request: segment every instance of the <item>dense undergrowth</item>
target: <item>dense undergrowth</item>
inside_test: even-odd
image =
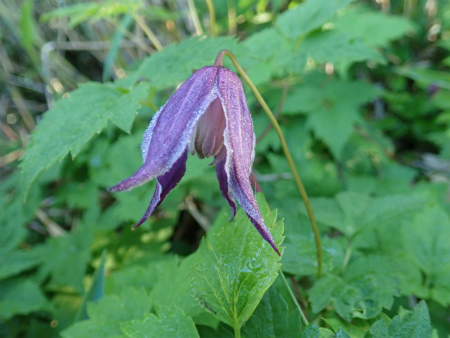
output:
[[[214,1],[214,18],[205,1],[108,1],[96,2],[59,2],[7,1],[0,4],[2,107],[0,230],[0,335],[7,337],[445,337],[450,333],[450,217],[449,194],[450,162],[450,7],[447,1],[369,1],[331,0],[286,1],[244,0]],[[105,190],[133,173],[141,166],[140,144],[149,120],[175,90],[195,70],[212,63],[223,48],[232,51],[277,117],[311,201],[321,235],[323,264],[322,275],[318,278],[316,247],[304,204],[295,186],[276,134],[249,88],[244,85],[257,139],[254,172],[263,193],[257,193],[258,206],[282,253],[281,259],[261,238],[240,208],[233,222],[209,161],[188,157],[186,175],[146,224],[131,232],[146,209],[155,187],[154,181],[132,191],[111,194]],[[231,61],[224,64],[235,72]]]

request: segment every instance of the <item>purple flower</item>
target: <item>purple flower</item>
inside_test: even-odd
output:
[[[252,189],[249,178],[254,157],[255,138],[252,120],[247,105],[241,82],[236,74],[222,66],[206,66],[195,72],[156,113],[145,132],[141,148],[144,164],[135,174],[109,189],[112,192],[132,189],[156,177],[157,185],[149,206],[141,220],[135,227],[143,223],[161,203],[167,195],[178,183],[185,173],[186,167],[187,153],[196,154],[201,158],[213,156],[220,189],[222,194],[230,206],[234,217],[236,213],[236,198],[259,233],[274,249],[279,254],[277,247],[259,211]]]

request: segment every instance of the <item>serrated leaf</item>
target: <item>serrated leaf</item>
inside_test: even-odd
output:
[[[25,250],[14,250],[0,255],[0,280],[17,274],[23,271],[31,268],[35,266],[41,262],[41,257],[38,256],[34,250]]]
[[[309,0],[304,3],[299,5],[288,11],[280,15],[279,16],[276,21],[276,25],[282,32],[284,34],[294,40],[296,40],[301,36],[306,34],[320,27],[335,15],[337,11],[352,2],[352,0],[337,0],[330,2],[326,0]]]
[[[383,225],[387,225],[400,220],[405,215],[412,212],[425,203],[425,197],[420,195],[396,195],[374,198],[370,198],[367,194],[351,192],[342,192],[336,195],[335,199],[317,198],[312,198],[310,202],[316,214],[317,221],[340,231],[350,238],[361,232]],[[303,208],[299,210],[306,215],[306,209]]]
[[[102,131],[110,120],[122,130],[129,132],[137,110],[140,106],[140,100],[146,96],[149,90],[148,84],[142,82],[130,91],[124,94],[112,85],[104,85],[97,83],[89,83],[70,93],[68,97],[58,101],[52,109],[47,112],[34,131],[21,162],[22,174],[22,181],[21,185],[24,191],[28,191],[29,187],[39,173],[61,160],[70,152],[73,158],[77,155],[88,141],[96,134]]]
[[[432,330],[428,308],[424,300],[416,305],[412,311],[407,311],[400,309],[399,314],[394,317],[390,323],[388,323],[382,318],[373,324],[367,336],[371,338],[432,338]]]
[[[410,225],[403,228],[403,244],[408,254],[408,258],[412,260],[421,270],[426,276],[426,284],[424,285],[428,290],[428,296],[442,305],[447,306],[450,302],[450,262],[448,258],[450,255],[450,248],[448,244],[450,241],[450,221],[448,215],[440,208],[436,206],[426,208],[416,216],[414,220]]]
[[[43,277],[50,276],[50,287],[63,287],[72,286],[82,295],[84,291],[83,284],[83,278],[86,267],[90,259],[90,245],[92,241],[92,236],[91,229],[87,228],[83,225],[79,224],[77,229],[74,233],[70,233],[60,237],[49,238],[46,243],[36,248],[36,254],[43,263],[40,267],[39,274]]]
[[[276,287],[276,283],[274,283],[265,294],[255,311],[243,328],[243,335],[247,337],[300,337],[300,331],[302,324],[300,318],[300,314],[296,308],[290,311],[288,305],[282,296],[279,289]]]
[[[195,297],[202,306],[215,315],[222,321],[233,327],[237,331],[250,317],[266,291],[275,280],[280,266],[279,262],[280,258],[274,251],[267,242],[262,239],[243,211],[239,210],[234,221],[212,228],[207,239],[202,241],[201,245],[196,255],[196,263],[193,268],[192,287]],[[271,212],[260,194],[258,194],[257,198],[261,213],[278,246],[282,243],[283,221],[276,222],[276,212]]]
[[[310,323],[301,333],[300,338],[317,338],[321,337],[320,331],[316,323]]]
[[[291,234],[285,241],[286,248],[282,260],[282,270],[291,274],[298,276],[305,276],[317,274],[317,250],[313,236],[302,236],[295,234]],[[324,273],[336,271],[340,271],[344,260],[344,253],[342,248],[336,241],[326,237],[322,237],[322,270]]]
[[[373,318],[380,314],[383,308],[389,309],[392,305],[393,301],[393,296],[397,294],[397,281],[392,272],[396,268],[388,259],[378,256],[367,256],[356,260],[350,263],[342,278],[331,275],[325,276],[318,280],[310,291],[310,299],[312,306],[314,312],[319,312],[331,302],[332,302],[337,313],[343,318],[349,321],[353,318],[357,318],[368,319]]]
[[[164,48],[163,51],[153,54],[144,60],[137,70],[127,78],[123,79],[123,83],[128,83],[129,85],[142,78],[148,80],[150,84],[160,90],[173,87],[186,80],[191,76],[193,71],[198,69],[204,66],[213,64],[219,52],[224,49],[228,49],[234,53],[236,57],[245,54],[245,47],[238,44],[236,39],[232,37],[220,37],[216,38],[206,37],[192,37],[182,41],[178,44],[172,44]]]
[[[307,126],[314,131],[315,136],[323,141],[330,149],[335,158],[340,159],[342,156],[342,149],[353,131],[353,126],[360,118],[358,111],[360,105],[376,97],[379,92],[374,86],[364,82],[358,81],[346,81],[331,79],[322,82],[316,90],[320,91],[321,99],[321,103],[309,112],[309,117],[307,122]]]
[[[332,22],[335,29],[339,31],[344,32],[367,43],[367,44],[379,47],[386,47],[390,41],[398,39],[407,33],[415,30],[415,24],[404,17],[391,15],[387,15],[380,11],[375,11],[368,8],[358,7],[354,7],[347,7],[344,13],[336,17]]]
[[[195,300],[190,289],[189,280],[195,260],[195,255],[190,255],[182,261],[175,259],[165,265],[158,273],[158,280],[154,285],[150,294],[154,305],[159,306],[163,306],[171,308],[176,305],[185,313],[190,316],[193,317],[204,311],[203,309]]]
[[[0,281],[0,319],[4,321],[7,320],[15,315],[25,315],[31,312],[45,310],[50,311],[51,307],[47,300],[39,288],[38,284],[30,280],[9,279],[4,281]]]
[[[121,295],[109,295],[94,303],[88,303],[87,310],[90,320],[80,321],[60,333],[64,338],[78,337],[114,337],[121,334],[120,324],[135,319],[142,318],[144,314],[150,310],[151,302],[150,298],[144,289],[138,289],[126,287],[122,290]]]
[[[192,319],[188,316],[179,308],[175,306],[171,308],[165,307],[160,308],[157,312],[157,316],[153,314],[150,314],[143,319],[136,319],[121,324],[121,328],[127,337],[131,338],[162,337],[160,338],[180,337],[184,337],[188,338],[193,337],[199,337],[199,336],[194,323]]]
[[[383,64],[385,61],[382,55],[377,51],[371,47],[366,45],[359,40],[351,37],[351,36],[336,30],[330,30],[332,31],[318,32],[309,35],[303,40],[299,50],[319,63],[331,63],[335,65],[343,63],[348,64],[359,61],[370,60]]]

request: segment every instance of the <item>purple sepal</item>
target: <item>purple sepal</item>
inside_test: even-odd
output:
[[[149,218],[153,212],[162,202],[169,193],[180,181],[184,175],[186,170],[187,152],[187,148],[185,150],[177,161],[175,162],[170,170],[161,176],[157,178],[157,182],[155,191],[151,200],[150,204],[141,220],[132,228],[135,229]]]
[[[235,217],[237,208],[234,200],[234,196],[232,191],[230,189],[228,183],[228,179],[227,174],[225,168],[225,159],[215,164],[217,165],[216,166],[216,172],[217,178],[219,182],[219,187],[223,197],[225,198],[231,209],[232,213],[231,221]]]
[[[274,240],[261,215],[252,190],[249,178],[254,157],[254,152],[255,138],[251,116],[249,112],[241,82],[235,73],[225,68],[219,68],[216,82],[218,86],[218,95],[223,105],[225,115],[227,124],[224,132],[224,145],[227,151],[224,168],[228,181],[228,190],[232,191],[236,199],[242,207],[257,230],[261,235],[272,247],[276,252],[280,255]]]

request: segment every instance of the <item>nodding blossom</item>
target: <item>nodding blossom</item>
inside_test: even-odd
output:
[[[205,66],[197,71],[185,82],[180,87],[153,117],[144,135],[141,148],[144,163],[136,173],[109,189],[113,192],[131,189],[155,178],[157,182],[155,191],[148,208],[136,227],[146,221],[168,194],[179,182],[185,173],[188,152],[202,158],[213,157],[220,189],[223,196],[231,207],[233,216],[237,213],[235,200],[237,200],[259,233],[279,255],[277,247],[262,217],[255,199],[249,179],[254,158],[255,137],[252,120],[246,101],[241,81],[235,73],[221,66]]]

